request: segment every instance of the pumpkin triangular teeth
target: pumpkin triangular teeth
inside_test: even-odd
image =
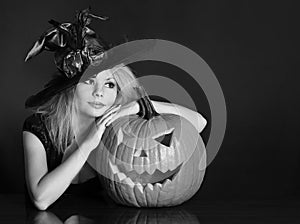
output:
[[[153,190],[153,185],[150,183],[149,182],[146,186],[151,190]]]
[[[111,160],[110,162],[109,160],[109,165],[113,173],[114,174],[119,173],[119,169],[118,169],[117,165],[112,164]]]
[[[136,183],[135,186],[142,194],[144,190],[144,188],[140,183]]]
[[[121,182],[128,185],[132,188],[135,186],[135,183],[128,177],[126,178]]]
[[[159,187],[161,189],[162,188],[162,184],[160,183],[155,183],[155,185],[153,186]]]

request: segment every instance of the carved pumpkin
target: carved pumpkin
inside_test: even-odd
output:
[[[117,119],[108,127],[104,133],[100,144],[97,149],[93,151],[93,158],[96,158],[95,165],[97,171],[104,186],[108,191],[109,195],[118,203],[126,205],[141,207],[151,207],[172,206],[180,204],[192,197],[198,191],[204,176],[206,164],[206,158],[205,147],[201,137],[191,123],[182,117],[172,114],[158,114],[155,110],[148,96],[145,96],[142,101],[140,112],[136,115],[125,116]]]

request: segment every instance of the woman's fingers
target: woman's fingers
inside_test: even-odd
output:
[[[110,113],[114,113],[114,112],[119,110],[121,106],[122,105],[116,105],[118,106],[114,106],[111,108],[106,112],[105,113],[103,116],[104,119],[105,117],[106,116],[110,114]]]
[[[116,112],[112,112],[111,114],[110,112],[110,115],[105,117],[97,127],[98,127],[98,133],[100,133],[104,132],[105,128],[109,125],[106,124],[112,119],[113,119],[114,115],[115,117],[117,113]]]
[[[110,114],[115,114],[120,108],[120,104],[119,106],[115,106],[109,109],[108,112],[105,113],[100,120],[97,121],[97,125],[99,125],[108,117],[112,115]]]
[[[117,113],[112,114],[111,116],[107,117],[107,119],[102,123],[106,126],[104,127],[108,127],[113,120],[115,120],[116,116],[117,118]]]
[[[103,116],[98,122],[97,120],[97,126],[103,125],[102,124],[107,122],[107,119],[118,112],[120,108],[120,106],[118,106],[112,109],[107,113],[104,115]]]
[[[106,128],[108,126],[119,117],[120,117],[120,114],[117,113],[113,114],[113,115],[106,124]]]
[[[107,122],[105,126],[107,127],[108,126],[114,121],[116,117],[114,115],[114,118],[112,118]]]
[[[113,110],[117,108],[120,108],[121,105],[115,105],[113,106],[106,111],[105,114],[106,114]]]

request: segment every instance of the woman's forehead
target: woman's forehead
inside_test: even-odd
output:
[[[106,79],[113,79],[114,77],[112,71],[109,69],[102,71],[92,76],[93,78]]]

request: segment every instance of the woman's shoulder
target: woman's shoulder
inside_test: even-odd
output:
[[[25,119],[22,130],[30,132],[38,137],[42,142],[45,146],[46,146],[49,141],[48,133],[47,130],[46,126],[44,122],[44,118],[43,118],[42,114],[38,113],[34,113]]]
[[[37,129],[44,128],[44,124],[43,122],[42,115],[39,113],[34,113],[32,114],[26,118],[23,124],[23,131],[34,131],[32,130],[39,128]]]

